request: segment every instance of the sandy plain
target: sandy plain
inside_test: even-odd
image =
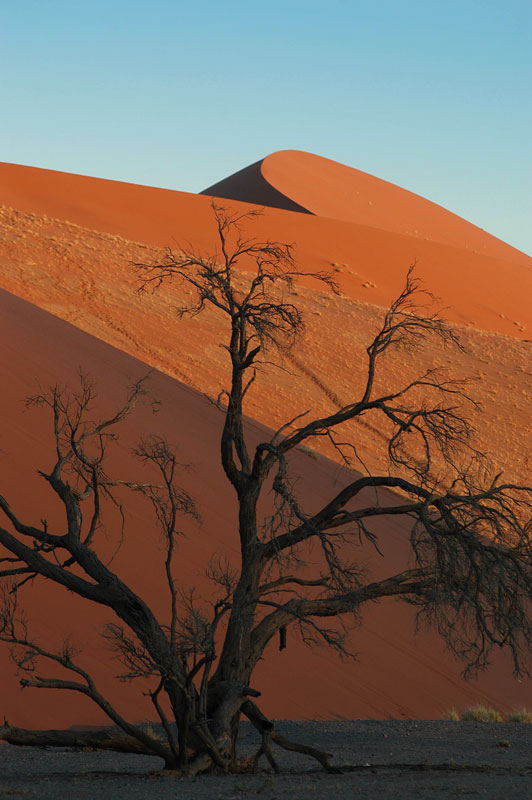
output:
[[[160,772],[160,762],[156,758],[120,755],[102,752],[84,753],[58,749],[40,750],[1,745],[2,771],[0,778],[0,797],[23,796],[54,800],[59,795],[78,799],[100,797],[116,800],[168,800],[237,800],[256,796],[268,800],[316,800],[329,796],[355,797],[365,800],[403,800],[410,798],[447,800],[458,797],[480,797],[489,800],[528,800],[532,793],[532,767],[530,759],[530,733],[525,723],[462,723],[435,721],[394,721],[354,720],[349,722],[278,722],[279,729],[285,734],[314,744],[335,754],[334,763],[343,769],[342,774],[326,774],[304,759],[286,753],[276,754],[281,771],[277,776],[262,765],[258,774],[180,778]],[[243,725],[241,748],[243,754],[252,754],[257,746],[253,731]]]

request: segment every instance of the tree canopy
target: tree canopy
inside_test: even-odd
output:
[[[328,754],[284,738],[261,712],[252,673],[274,636],[283,650],[290,629],[297,630],[310,645],[321,643],[349,655],[344,634],[351,618],[359,619],[367,603],[394,595],[413,603],[470,671],[487,666],[493,647],[509,649],[517,672],[525,670],[532,637],[530,598],[532,591],[531,489],[492,473],[474,444],[469,387],[460,377],[433,368],[393,390],[382,391],[386,354],[397,348],[411,348],[432,340],[449,349],[462,347],[457,331],[441,318],[411,266],[403,290],[384,314],[380,329],[368,344],[366,377],[347,404],[319,417],[301,408],[267,439],[252,446],[245,428],[245,399],[260,372],[297,346],[305,324],[292,289],[303,276],[336,291],[334,278],[326,272],[307,273],[297,264],[291,246],[248,237],[255,212],[235,213],[215,206],[216,244],[208,254],[189,246],[168,254],[159,264],[137,264],[142,291],[163,291],[169,282],[183,282],[192,292],[192,301],[178,310],[179,315],[195,315],[212,306],[225,322],[224,346],[230,366],[230,379],[215,402],[223,419],[220,441],[221,464],[238,508],[238,526],[233,532],[240,551],[237,569],[225,559],[207,560],[206,572],[216,592],[209,608],[182,586],[176,565],[181,517],[197,515],[193,499],[180,486],[180,464],[165,440],[148,436],[134,449],[140,461],[150,464],[159,477],[148,484],[109,476],[105,459],[117,430],[145,392],[144,381],[136,384],[113,415],[94,421],[95,386],[84,375],[76,392],[54,388],[31,399],[49,409],[56,453],[51,468],[40,473],[65,508],[64,531],[28,525],[1,495],[0,506],[7,527],[0,527],[0,574],[4,588],[0,638],[10,645],[25,686],[82,692],[96,702],[123,734],[92,735],[90,745],[159,755],[167,766],[186,774],[238,768],[237,736],[240,717],[245,714],[261,733],[262,744],[251,765],[256,767],[263,753],[277,770],[271,742],[317,758],[326,770],[334,770]],[[54,651],[41,647],[19,608],[27,580],[47,579],[112,612],[113,619],[102,633],[120,657],[126,679],[145,682],[166,737],[161,741],[119,714],[101,693],[69,643]],[[123,488],[141,493],[153,509],[154,523],[163,535],[168,618],[163,620],[98,556],[98,536],[103,513]],[[301,500],[292,454],[323,439],[333,445],[338,460],[359,470],[320,507],[309,510]],[[409,528],[410,565],[379,580],[367,574],[359,558],[364,544],[380,550],[374,519],[405,518]],[[386,432],[388,468],[380,474],[369,474],[357,460],[356,442],[345,437],[346,422],[369,417]],[[1,735],[8,741],[43,744],[42,735],[5,726]],[[43,658],[73,673],[69,679],[38,676],[37,665]],[[56,732],[43,743],[89,742],[81,736]],[[268,492],[274,497],[265,516],[259,504]],[[382,490],[393,491],[393,502],[382,500]]]

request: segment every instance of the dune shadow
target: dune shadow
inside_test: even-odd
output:
[[[239,201],[308,214],[313,213],[277,190],[263,177],[261,170],[263,158],[203,190],[199,194]]]

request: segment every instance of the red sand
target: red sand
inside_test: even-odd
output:
[[[0,446],[5,452],[2,493],[26,505],[36,519],[43,515],[44,487],[33,471],[47,462],[48,432],[39,416],[23,414],[21,399],[32,391],[36,377],[44,385],[72,374],[80,364],[98,380],[105,403],[145,367],[125,352],[167,373],[154,375],[154,393],[165,401],[163,412],[153,421],[145,409],[128,429],[132,437],[155,426],[179,443],[184,460],[198,465],[188,480],[205,517],[201,533],[186,540],[186,561],[194,583],[205,551],[205,532],[219,549],[233,549],[234,507],[218,465],[216,438],[221,421],[211,405],[174,378],[216,397],[226,374],[218,317],[213,313],[181,324],[175,320],[176,289],[154,298],[136,296],[129,261],[157,259],[159,247],[188,240],[210,249],[214,230],[209,198],[10,165],[0,165],[1,210],[0,277],[4,288],[73,323],[77,329],[9,295],[2,294],[3,374],[11,377],[0,401],[0,411],[11,424],[3,430]],[[436,206],[420,214],[432,239],[404,233],[401,218],[402,191],[374,178],[385,230],[363,217],[338,220],[267,208],[257,227],[259,237],[297,242],[297,253],[304,268],[334,268],[345,293],[340,299],[306,286],[297,296],[309,320],[307,335],[290,367],[296,378],[278,373],[259,384],[249,406],[253,417],[273,427],[286,418],[286,408],[328,408],[349,398],[363,367],[364,347],[382,309],[399,290],[408,264],[417,256],[420,274],[450,308],[449,318],[474,325],[463,333],[470,351],[464,356],[446,358],[460,375],[482,374],[478,390],[487,410],[480,421],[479,444],[493,453],[520,480],[528,473],[531,407],[529,389],[532,366],[530,345],[489,331],[526,339],[532,326],[530,259],[475,228]],[[412,636],[411,611],[399,604],[385,603],[370,609],[363,628],[353,635],[360,662],[341,664],[326,650],[311,654],[294,639],[282,654],[272,646],[256,680],[267,712],[279,717],[438,716],[449,706],[462,707],[478,700],[506,708],[527,703],[530,684],[513,682],[508,665],[499,662],[477,685],[462,682],[458,667],[431,635]],[[18,693],[4,655],[2,709],[12,724],[52,726],[99,719],[98,713],[78,699]],[[330,198],[343,182],[342,172],[325,159],[280,153],[263,160],[273,168],[267,178],[302,205],[314,202],[305,178],[310,168],[332,189],[323,192],[321,213],[331,213]],[[157,603],[160,581],[153,546],[143,540],[137,522],[116,564]],[[309,497],[322,497],[338,476],[338,468],[321,456],[317,462],[301,453],[298,466],[308,486]],[[89,661],[106,687],[111,679],[100,640],[91,633],[99,613],[81,614],[80,638],[89,642]],[[395,381],[444,358],[430,348],[415,356],[399,354],[389,362],[388,373]],[[38,602],[31,615],[40,631],[56,636],[56,617],[67,612],[59,590],[46,587],[51,611]],[[361,451],[374,468],[382,467],[379,431],[365,425],[355,430]],[[401,531],[393,524],[383,529],[390,572],[401,560]],[[140,698],[137,704],[128,703],[132,717],[152,716]],[[69,600],[68,611],[78,626],[77,605]],[[126,703],[125,689],[117,686],[117,702]],[[143,512],[133,505],[133,516],[144,522]],[[120,454],[130,470],[126,445]],[[413,196],[419,207],[429,202]]]

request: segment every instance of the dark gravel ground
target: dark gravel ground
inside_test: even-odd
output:
[[[492,800],[530,800],[532,796],[532,725],[513,723],[488,723],[429,721],[344,721],[340,722],[279,722],[278,729],[286,735],[335,754],[334,763],[344,768],[343,775],[325,774],[313,760],[275,748],[282,774],[276,776],[263,764],[263,771],[256,775],[207,776],[192,779],[160,774],[160,759],[100,752],[83,752],[60,749],[37,749],[0,745],[0,797],[23,797],[56,800],[60,797],[123,800],[236,800],[256,796],[265,799],[316,800],[335,796],[360,800],[409,800],[413,798],[433,798],[480,797]],[[243,725],[241,748],[243,754],[254,753],[257,743],[254,731]]]

